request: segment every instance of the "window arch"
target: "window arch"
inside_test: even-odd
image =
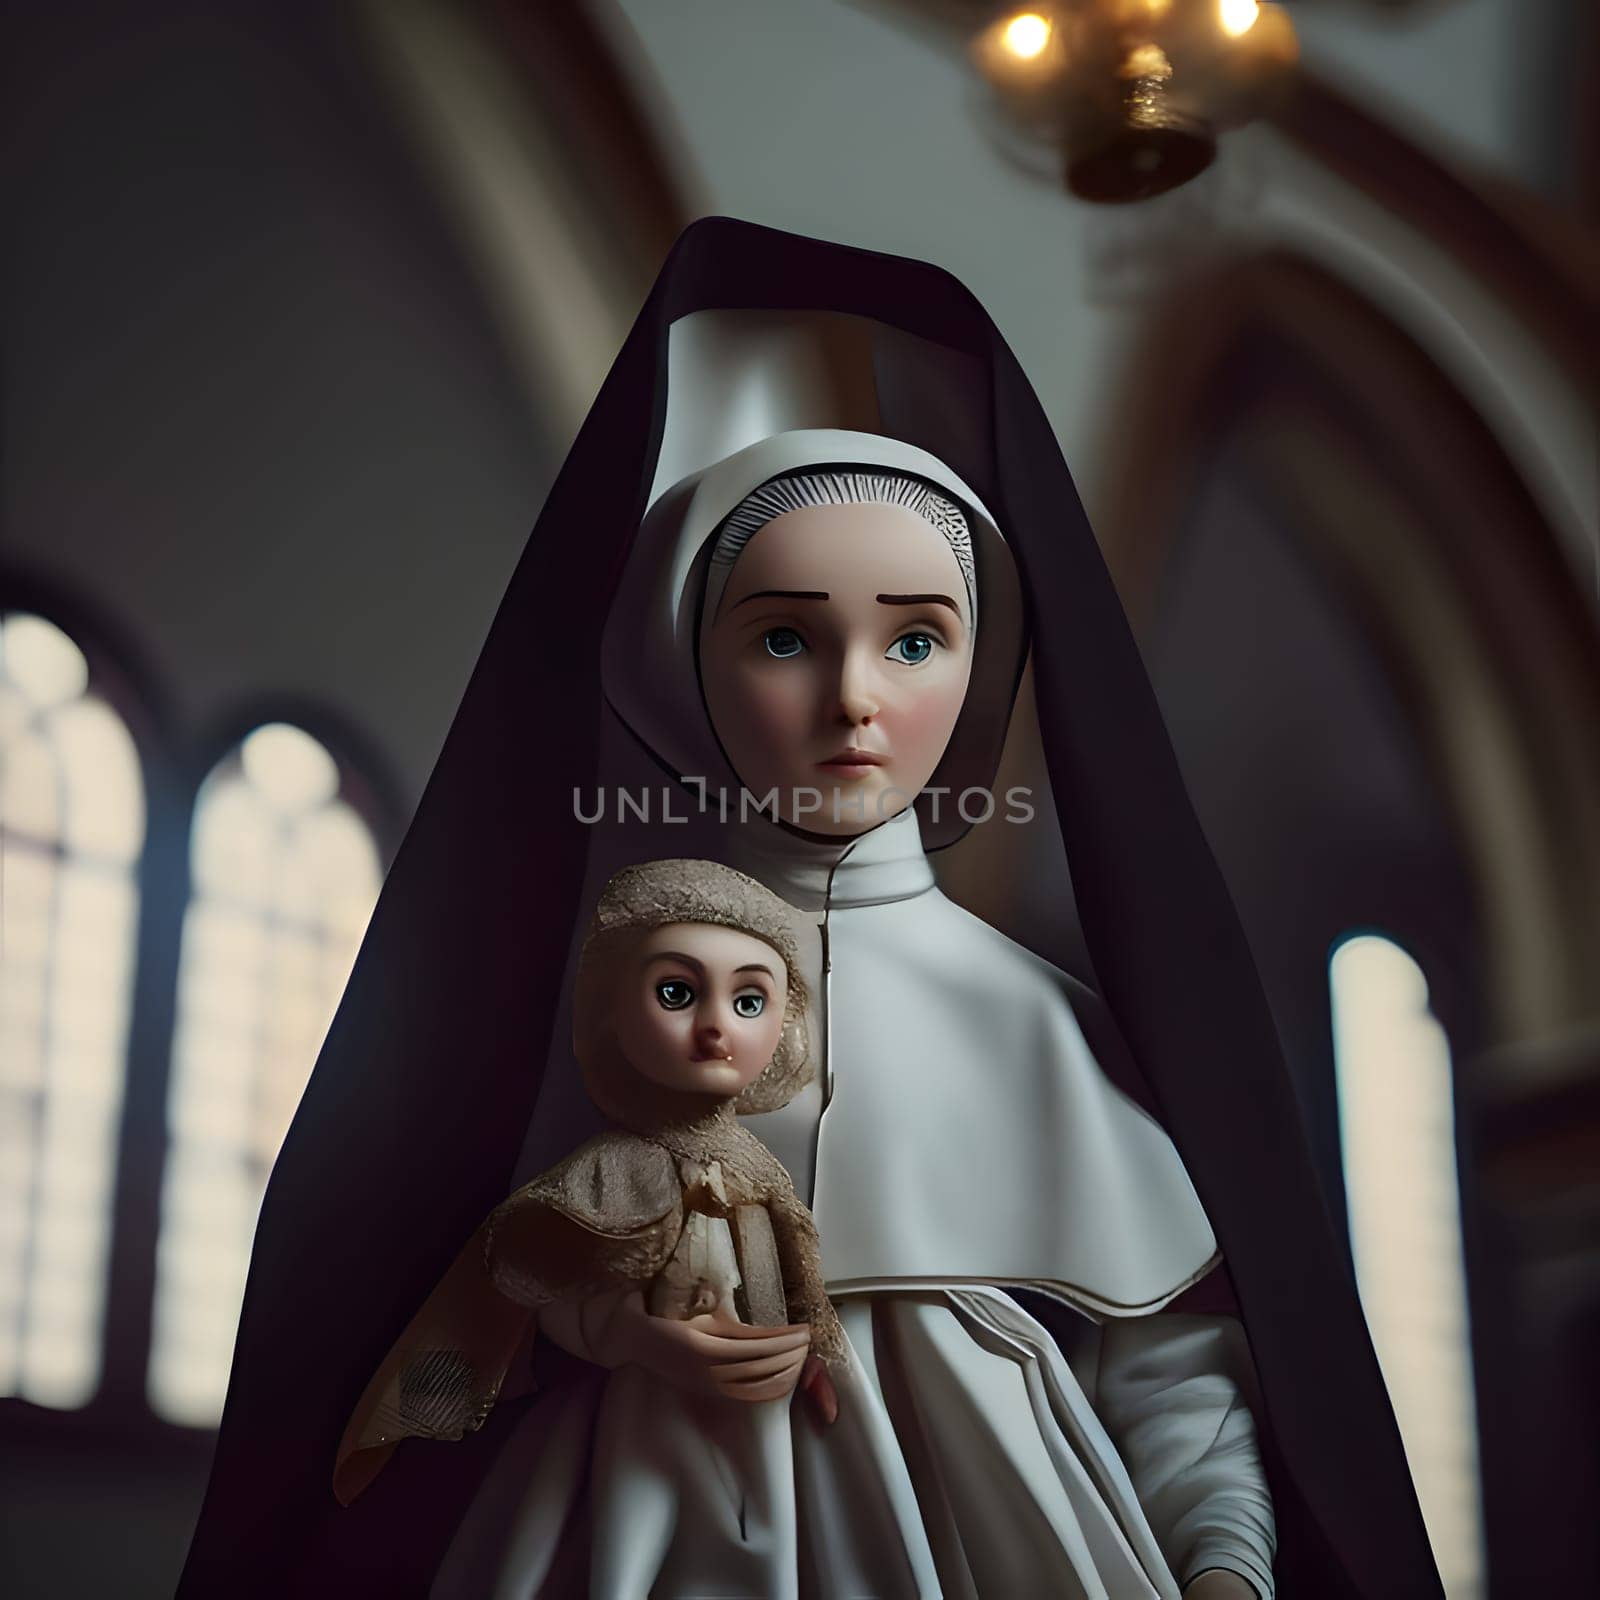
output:
[[[371,829],[348,798],[338,764],[322,744],[299,727],[279,721],[259,726],[215,766],[198,792],[190,845],[191,893],[182,931],[175,1032],[167,1106],[168,1149],[163,1178],[148,1392],[154,1410],[169,1421],[213,1427],[221,1413],[256,1219],[270,1170],[318,1054],[376,900],[382,873]]]
[[[0,616],[0,1027],[0,1392],[61,1408],[82,1406],[100,1383],[113,1195],[123,1103],[138,918],[138,869],[147,831],[145,785],[137,749],[125,723],[101,693],[81,647],[41,615],[17,611]]]
[[[1483,1593],[1483,1556],[1476,1424],[1458,1183],[1451,1058],[1445,1032],[1430,1010],[1427,981],[1419,965],[1398,943],[1376,932],[1348,935],[1334,946],[1329,965],[1339,1119],[1353,1256],[1362,1303],[1401,1432],[1433,1549],[1449,1594],[1464,1600]]]

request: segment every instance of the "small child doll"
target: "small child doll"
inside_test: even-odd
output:
[[[782,1165],[736,1116],[781,1108],[813,1072],[805,1019],[809,993],[799,965],[800,913],[753,879],[710,861],[673,859],[625,868],[605,885],[581,952],[574,998],[574,1049],[588,1094],[614,1124],[512,1195],[485,1220],[368,1385],[340,1444],[333,1487],[344,1504],[361,1492],[404,1436],[457,1439],[484,1422],[539,1309],[639,1288],[652,1315],[682,1320],[708,1313],[759,1327],[809,1323],[812,1354],[826,1367],[844,1361],[844,1336],[823,1286],[815,1224]],[[822,1368],[811,1366],[805,1382],[820,1389],[823,1415],[836,1402]]]

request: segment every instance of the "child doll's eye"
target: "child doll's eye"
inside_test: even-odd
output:
[[[752,1019],[762,1015],[766,1005],[766,997],[758,992],[748,992],[736,996],[733,1003],[736,1014],[743,1019]]]
[[[693,1002],[695,992],[686,981],[679,979],[669,979],[658,984],[655,991],[659,1002],[666,1010],[679,1010]]]

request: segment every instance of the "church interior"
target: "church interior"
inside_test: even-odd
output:
[[[1042,398],[1132,625],[1203,828],[1243,921],[1387,1384],[1447,1596],[1597,1594],[1600,1588],[1600,507],[1595,405],[1600,299],[1600,13],[1580,0],[1070,0],[1077,26],[1174,3],[1256,53],[1199,83],[1200,107],[1131,142],[1132,101],[1044,116],[1033,76],[1051,69],[1053,11],[933,0],[355,0],[341,6],[74,3],[10,8],[5,122],[4,493],[0,569],[0,1588],[12,1596],[171,1595],[204,1494],[261,1195],[376,902],[541,502],[675,236],[716,213],[940,264],[983,301]],[[1037,948],[1074,949],[1070,885],[998,877],[977,838],[938,867],[945,892]],[[1037,729],[1018,716],[1005,755],[1010,782],[1040,777]],[[1167,59],[1151,45],[1130,93],[1161,115]]]

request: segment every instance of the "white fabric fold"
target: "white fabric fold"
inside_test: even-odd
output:
[[[589,1376],[540,1396],[512,1437],[459,1533],[433,1589],[434,1600],[521,1600],[586,1591],[594,1600],[717,1596],[759,1600],[993,1600],[1034,1593],[1088,1600],[1178,1600],[1181,1585],[1209,1566],[1236,1570],[1271,1600],[1272,1535],[1250,1483],[1260,1480],[1248,1415],[1212,1362],[1226,1338],[1224,1319],[1158,1316],[1116,1326],[1106,1343],[1089,1346],[1089,1365],[1108,1405],[1099,1412],[1048,1331],[1007,1295],[988,1289],[844,1298],[839,1307],[852,1358],[839,1382],[840,1420],[820,1429],[801,1400],[753,1405],[687,1396],[635,1366]],[[1125,1328],[1142,1330],[1133,1350],[1109,1348]],[[1133,1443],[1126,1467],[1111,1433]]]
[[[1263,1600],[1272,1600],[1275,1521],[1246,1392],[1254,1382],[1242,1328],[1234,1318],[1165,1315],[1107,1323],[1088,1337],[1098,1343],[1093,1401],[1124,1464],[1169,1565],[1188,1579],[1209,1568],[1225,1568],[1247,1579]]]
[[[839,1289],[898,1281],[1035,1284],[1096,1316],[1129,1316],[1155,1310],[1202,1274],[1215,1258],[1216,1242],[1192,1185],[1165,1131],[1106,1079],[1083,1037],[1060,971],[958,906],[933,886],[916,812],[908,810],[851,841],[825,884],[825,1074],[812,1170],[792,1173],[817,1216],[828,1283]],[[813,850],[743,849],[734,844],[733,861],[787,898],[810,881]],[[802,1122],[816,1114],[813,1100],[747,1122],[786,1161],[804,1145]]]

